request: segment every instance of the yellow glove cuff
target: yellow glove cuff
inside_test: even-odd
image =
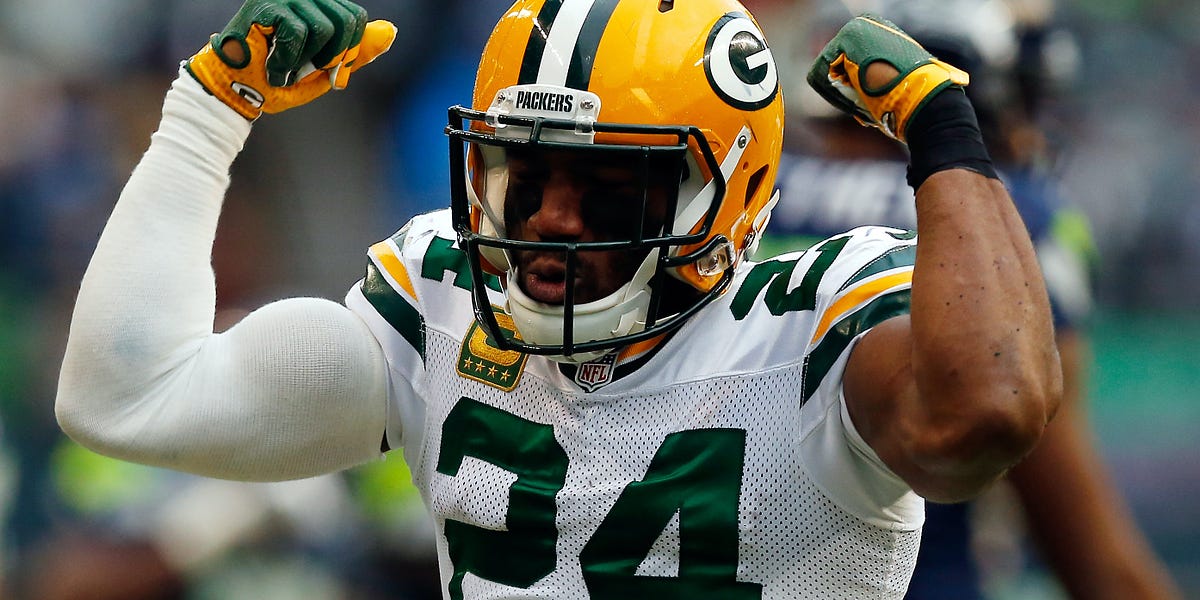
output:
[[[864,108],[874,117],[876,123],[870,123],[859,117],[854,117],[865,125],[878,125],[886,134],[900,141],[904,141],[908,123],[920,107],[940,89],[952,85],[966,86],[969,82],[969,74],[939,59],[934,59],[929,63],[916,68],[903,77],[880,90],[865,90],[861,82],[860,65],[848,60],[843,53],[830,66],[830,76],[841,83],[853,87]]]

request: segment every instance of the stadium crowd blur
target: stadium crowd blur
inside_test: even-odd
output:
[[[52,405],[63,343],[78,281],[119,191],[157,124],[161,99],[181,60],[189,56],[236,11],[240,0],[4,0],[0,5],[0,396],[0,598],[40,600],[95,599],[421,599],[438,597],[431,531],[399,455],[334,476],[274,484],[242,484],[205,479],[102,459],[68,442],[54,423]],[[1091,219],[1099,256],[1091,404],[1099,442],[1142,528],[1188,597],[1200,597],[1200,446],[1199,362],[1194,351],[1200,332],[1200,80],[1187,75],[1200,72],[1200,4],[1154,0],[1063,0],[1057,15],[1077,38],[1081,61],[1071,93],[1057,111],[1054,136],[1063,149],[1059,167],[1067,193]],[[469,102],[475,62],[492,24],[508,3],[502,0],[365,0],[372,16],[395,21],[401,32],[391,52],[357,75],[349,88],[310,106],[259,120],[235,171],[213,257],[218,281],[218,328],[236,322],[244,308],[293,293],[339,298],[364,269],[366,246],[391,234],[410,215],[446,204],[446,106]],[[994,598],[1061,598],[1017,539],[983,548]]]

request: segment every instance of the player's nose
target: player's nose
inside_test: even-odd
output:
[[[561,174],[552,174],[543,188],[541,202],[538,210],[529,218],[529,225],[542,241],[569,240],[581,240],[586,234],[587,228],[582,215],[583,189],[568,176]]]

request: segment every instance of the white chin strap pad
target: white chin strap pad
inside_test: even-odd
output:
[[[606,340],[638,332],[645,327],[651,295],[649,283],[655,272],[660,250],[656,248],[647,255],[630,281],[604,298],[575,306],[573,312],[573,343],[577,344],[591,341]],[[518,272],[513,268],[508,271],[506,288],[507,308],[523,341],[536,345],[560,345],[563,341],[565,310],[563,306],[544,303],[531,298],[520,288]],[[561,362],[586,362],[607,354],[608,350],[552,357]]]

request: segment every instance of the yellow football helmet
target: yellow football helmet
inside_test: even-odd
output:
[[[774,185],[781,150],[784,113],[776,66],[761,29],[737,0],[520,0],[500,18],[482,54],[471,108],[450,108],[452,207],[456,230],[473,272],[476,313],[493,338],[504,347],[574,362],[593,359],[618,347],[669,332],[728,288],[735,266],[750,254],[775,202]],[[506,237],[507,155],[529,149],[628,154],[640,167],[643,189],[651,176],[672,181],[671,205],[661,230],[633,234],[632,240],[596,242],[525,242]],[[518,288],[511,250],[558,251],[566,256],[567,281],[572,281],[579,251],[640,249],[646,256],[631,281],[606,298],[583,304],[550,305],[531,300]],[[516,336],[497,326],[483,284],[484,272],[508,277],[506,311],[515,318]],[[663,309],[664,277],[674,277],[697,290],[695,303],[683,308]],[[647,193],[643,190],[642,215],[630,214],[629,219],[644,219]]]

